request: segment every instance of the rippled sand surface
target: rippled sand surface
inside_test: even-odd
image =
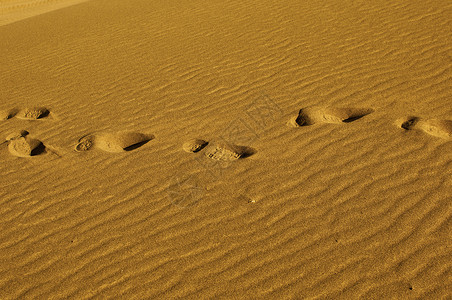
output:
[[[155,1],[142,0],[40,1],[0,0],[0,229],[0,299],[102,299],[106,298],[147,299],[446,299],[451,297],[452,103],[452,2],[439,0],[375,1],[330,0],[322,1],[271,0]]]

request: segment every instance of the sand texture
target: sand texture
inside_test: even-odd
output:
[[[446,0],[359,1],[349,0],[178,1],[156,0],[26,1],[0,0],[0,229],[0,299],[450,299],[452,295],[452,1]]]

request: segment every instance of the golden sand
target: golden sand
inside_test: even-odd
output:
[[[0,299],[385,299],[446,299],[451,298],[452,104],[452,2],[444,0],[368,1],[343,0],[185,1],[142,0],[40,1],[0,0]]]

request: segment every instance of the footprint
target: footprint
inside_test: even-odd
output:
[[[16,117],[20,119],[31,120],[43,119],[49,116],[50,112],[49,110],[43,107],[35,107],[31,108],[28,108],[22,109],[17,112]]]
[[[15,114],[16,113],[10,110],[0,110],[0,121],[8,120],[8,119],[12,118]]]
[[[28,132],[24,130],[20,131],[20,132],[9,135],[6,139],[8,143],[8,149],[11,154],[15,156],[22,157],[30,157],[34,156],[39,155],[46,152],[46,148],[42,142],[36,139],[30,137]]]
[[[217,144],[215,145],[207,146],[205,150],[205,156],[212,159],[217,160],[224,160],[228,161],[232,160],[241,159],[248,157],[256,153],[256,151],[250,147],[231,144]]]
[[[108,133],[93,134],[87,135],[79,139],[78,143],[75,147],[75,150],[79,152],[97,148],[107,152],[121,152],[130,151],[140,147],[148,142],[154,138],[154,136],[136,132],[123,131],[123,132]]]
[[[246,158],[256,153],[256,150],[250,147],[237,145],[228,143],[210,143],[206,141],[198,139],[194,139],[184,143],[183,148],[186,152],[190,152],[195,153],[203,150],[204,155],[209,158],[216,160],[229,161]]]
[[[400,127],[406,130],[421,130],[430,135],[442,138],[448,139],[452,137],[452,120],[427,119],[423,119],[419,117],[408,117],[398,121]]]
[[[368,108],[331,108],[315,107],[316,106],[300,109],[298,116],[293,118],[289,120],[288,125],[292,127],[296,127],[312,125],[318,123],[349,123],[359,119],[373,112],[375,110]]]

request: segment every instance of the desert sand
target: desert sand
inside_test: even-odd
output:
[[[341,0],[187,1],[148,0],[34,1],[0,0],[0,299],[450,299],[452,295],[452,207],[452,2],[444,0],[365,1]]]

